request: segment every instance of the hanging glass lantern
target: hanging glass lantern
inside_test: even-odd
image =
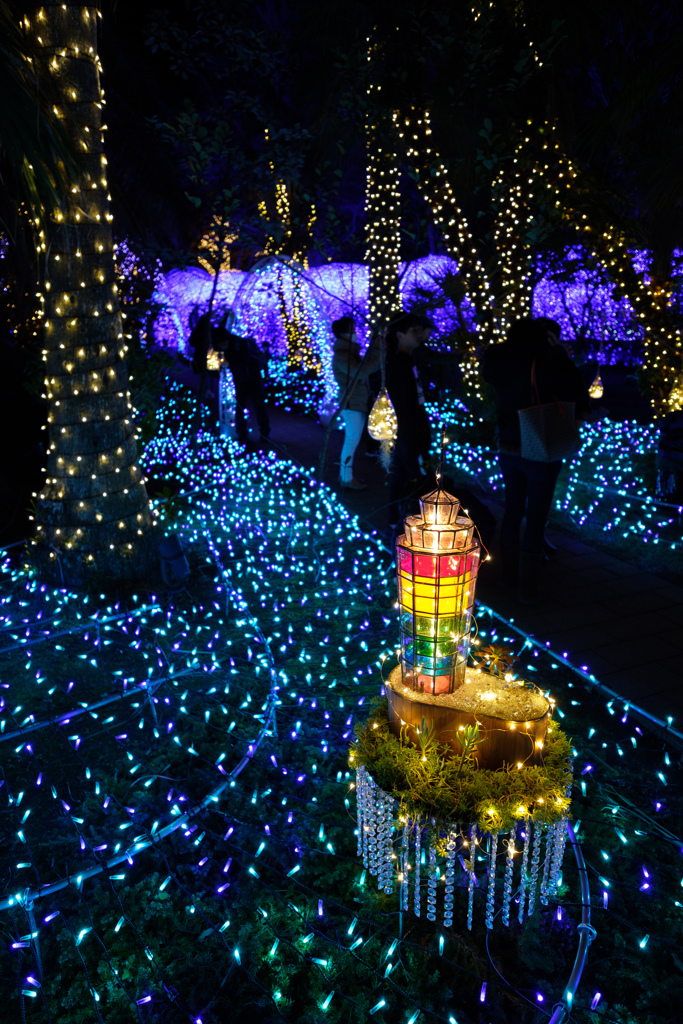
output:
[[[595,377],[589,389],[589,398],[598,399],[602,398],[604,391],[603,383],[599,371]]]
[[[206,365],[208,371],[219,371],[223,365],[224,361],[224,354],[212,348],[210,348],[207,353],[207,361]]]
[[[368,432],[373,439],[380,441],[390,441],[395,439],[397,435],[397,417],[387,390],[383,387],[380,391],[370,412],[367,426]]]

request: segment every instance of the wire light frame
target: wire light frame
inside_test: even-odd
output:
[[[438,488],[420,500],[421,516],[409,516],[405,521],[405,532],[397,541],[398,588],[400,609],[400,661],[403,684],[415,690],[434,695],[452,693],[464,684],[469,648],[476,579],[480,562],[480,546],[472,520],[460,513],[460,502],[443,489]]]

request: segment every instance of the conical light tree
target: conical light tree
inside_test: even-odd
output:
[[[61,104],[53,110],[83,153],[80,180],[59,207],[36,219],[40,253],[44,326],[45,394],[49,402],[47,478],[37,500],[37,531],[34,543],[50,579],[72,585],[89,579],[136,579],[150,570],[155,545],[147,494],[138,465],[123,332],[115,277],[113,243],[102,132],[103,99],[97,50],[97,8],[80,4],[48,2],[24,19],[24,26],[38,53],[38,75],[50,75],[61,95]]]

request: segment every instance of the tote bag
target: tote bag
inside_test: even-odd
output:
[[[556,401],[541,404],[536,380],[534,359],[531,371],[531,383],[538,404],[518,410],[521,440],[521,456],[527,460],[539,462],[553,462],[572,456],[578,452],[581,446],[581,440],[575,417],[575,402]]]

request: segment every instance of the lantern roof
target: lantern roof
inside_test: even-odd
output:
[[[420,499],[421,512],[424,521],[429,524],[445,525],[455,523],[460,506],[459,500],[442,488],[438,487],[434,490]]]

